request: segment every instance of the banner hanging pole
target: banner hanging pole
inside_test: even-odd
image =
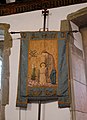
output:
[[[49,10],[45,9],[42,11],[42,13],[44,17],[44,22],[43,27],[43,31],[45,31],[46,27],[46,18],[49,14]]]
[[[46,28],[46,18],[49,14],[49,10],[45,9],[42,11],[42,13],[44,17],[43,30],[44,32]],[[39,101],[38,110],[38,120],[40,120],[41,112],[41,101]]]
[[[41,112],[41,101],[39,101],[38,106],[38,120],[40,120]]]

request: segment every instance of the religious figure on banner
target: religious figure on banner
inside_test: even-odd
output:
[[[58,73],[57,75],[58,71],[57,67],[58,61],[57,62],[58,58],[58,52],[56,48],[57,46],[57,40],[51,40],[51,43],[50,40],[45,40],[45,41],[47,45],[45,46],[44,40],[39,41],[41,40],[33,41],[35,40],[30,40],[29,43],[28,61],[28,84],[30,87],[39,86],[49,87],[50,86],[57,87],[58,79]],[[55,48],[53,47],[56,46]]]
[[[35,85],[37,84],[42,85],[52,84],[56,84],[56,76],[55,61],[53,55],[48,52],[45,50],[44,50],[40,52],[42,53],[37,55],[35,54],[39,52],[35,52],[37,50],[30,50],[33,51],[32,54],[30,51],[29,53],[31,57],[30,58],[32,59],[30,59],[32,63],[31,72],[31,78],[29,74],[29,83]],[[37,62],[36,64],[36,61],[39,61],[39,63]],[[38,63],[38,67],[37,65]]]
[[[42,57],[43,55],[45,59],[44,63],[45,62],[47,69],[46,74],[47,78],[46,76],[48,84],[50,82],[52,83],[50,84],[55,84],[56,83],[56,74],[55,65],[55,61],[53,55],[49,53],[45,50],[43,51],[42,51],[41,55],[42,53]],[[52,78],[52,74],[53,72],[51,71],[55,71],[55,79],[53,81]]]
[[[45,62],[42,62],[40,65],[40,81],[39,79],[40,83],[41,84],[45,84],[46,82],[46,68],[47,70]]]

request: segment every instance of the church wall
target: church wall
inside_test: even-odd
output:
[[[81,28],[80,31],[82,36],[84,49],[85,59],[85,64],[86,66],[85,67],[87,72],[87,27],[83,27],[85,28]],[[86,76],[87,78],[87,74],[86,72]],[[86,82],[87,82],[87,81],[86,80]]]
[[[9,105],[6,106],[6,120],[34,120],[38,119],[38,104],[29,104],[27,110],[18,110],[20,109],[15,107],[16,103],[17,88],[18,76],[19,57],[20,43],[19,39],[16,39],[21,37],[18,35],[12,35],[13,39],[13,46],[11,50],[10,63],[10,84],[9,89],[10,87],[9,100]],[[43,17],[41,17],[41,11],[37,11],[37,12],[30,13],[26,13],[15,15],[7,16],[0,18],[0,22],[3,23],[7,23],[11,25],[10,30],[11,31],[22,31],[40,30],[38,29],[42,27],[42,21]],[[63,109],[59,109],[57,104],[58,104],[57,102],[53,102],[48,104],[42,105],[41,120],[54,120],[52,119],[58,120],[56,119],[65,120],[71,120],[70,116],[70,112],[68,108]],[[78,5],[78,8],[76,4],[76,6],[72,6],[64,8],[58,8],[51,10],[50,9],[50,13],[52,13],[52,15],[50,15],[49,28],[51,30],[59,30],[60,26],[60,20],[66,19],[66,17],[68,14],[81,8],[87,6],[87,4],[81,4],[83,5]]]
[[[71,13],[72,14],[68,15],[68,20],[69,20],[75,23],[74,28],[77,25],[79,29],[78,28],[79,32],[75,33],[76,34],[80,33],[78,34],[81,36],[82,42],[82,47],[80,46],[78,46],[79,44],[81,42],[79,38],[73,37],[75,42],[74,41],[75,45],[80,49],[73,48],[73,44],[71,47],[71,54],[72,76],[71,83],[72,81],[73,91],[72,89],[73,93],[72,99],[73,97],[74,104],[72,108],[72,113],[73,111],[75,118],[74,116],[74,120],[86,120],[87,118],[87,105],[86,107],[87,101],[87,73],[86,75],[87,67],[87,26],[86,28],[87,24],[87,7],[83,9],[80,9],[79,11]],[[77,42],[78,44],[78,45],[76,45]],[[85,16],[85,20],[84,18]]]

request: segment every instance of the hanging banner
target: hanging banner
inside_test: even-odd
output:
[[[17,101],[16,106],[19,107],[27,107],[27,103],[32,102],[36,102],[41,101],[43,102],[58,101],[59,98],[59,104],[65,105],[65,107],[69,107],[70,105],[70,96],[69,91],[70,91],[68,82],[69,78],[68,69],[68,39],[67,41],[68,33],[66,32],[56,32],[52,31],[50,32],[21,32],[21,37],[20,56],[19,74],[18,81],[18,88]]]
[[[0,16],[2,16],[14,14],[20,13],[33,11],[38,10],[47,9],[54,8],[58,7],[71,5],[75,4],[86,3],[87,1],[87,0],[23,0],[25,1],[21,0],[16,0],[16,2],[10,3],[10,2],[7,4],[4,3],[6,2],[1,2],[0,7]]]

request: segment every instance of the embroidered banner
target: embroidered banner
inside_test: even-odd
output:
[[[20,58],[19,76],[18,83],[18,87],[17,102],[16,106],[19,107],[27,107],[27,103],[30,102],[36,102],[40,101],[44,102],[57,101],[59,98],[59,106],[62,102],[63,105],[65,101],[68,105],[68,108],[70,104],[68,90],[69,92],[68,81],[69,76],[68,73],[68,40],[67,42],[68,33],[66,32],[57,32],[51,31],[49,32],[21,32],[21,39]]]

